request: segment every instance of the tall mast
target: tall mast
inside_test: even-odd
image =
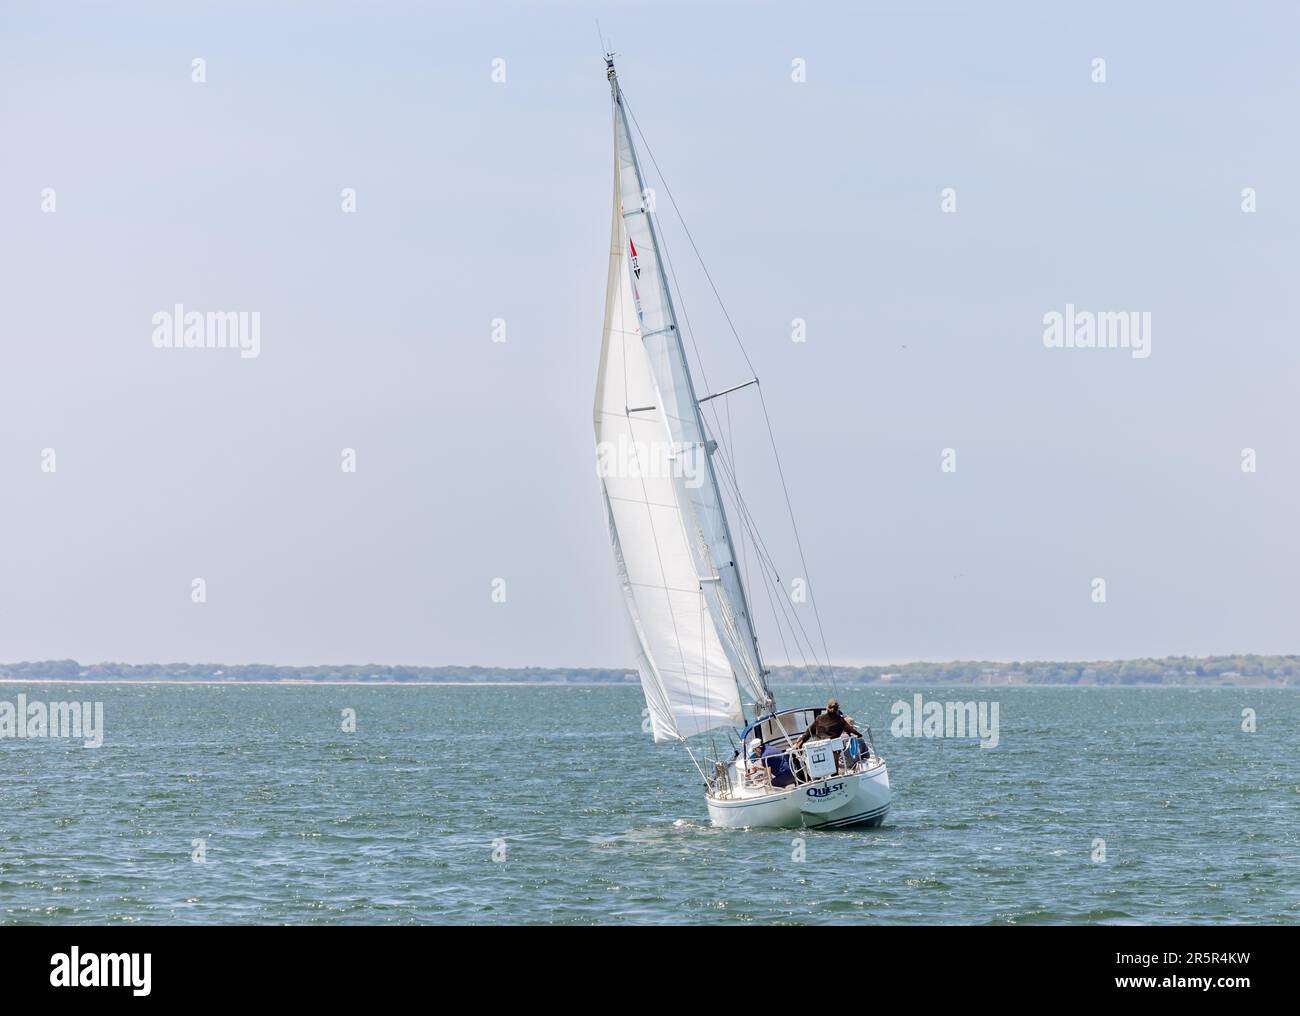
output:
[[[671,333],[671,341],[666,344],[675,357],[690,408],[690,422],[700,437],[711,504],[694,504],[697,514],[716,514],[726,553],[721,556],[706,543],[711,520],[697,518],[697,531],[700,537],[702,563],[710,574],[701,576],[701,584],[717,583],[727,595],[715,595],[710,602],[713,609],[722,614],[723,628],[736,628],[738,639],[748,643],[746,656],[752,654],[752,661],[733,661],[742,670],[754,669],[754,675],[744,682],[753,695],[756,719],[774,710],[775,702],[766,680],[766,672],[725,506],[712,459],[718,443],[710,437],[701,409],[679,327],[667,275],[659,253],[662,249],[653,211],[645,206],[645,182],[613,61],[613,54],[606,53],[605,61],[617,118],[616,135],[620,125],[629,156],[639,198],[638,207],[629,209],[624,201],[623,215],[625,222],[641,215],[648,231],[659,291],[662,295],[662,329],[643,333],[643,340],[649,340],[658,333]],[[739,616],[734,625],[725,623],[738,608]],[[730,568],[729,582],[723,572]]]

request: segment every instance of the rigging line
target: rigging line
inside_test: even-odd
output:
[[[795,535],[795,541],[808,590],[809,601],[812,606],[827,672],[838,695],[836,680],[831,662],[823,623],[817,603],[812,581],[808,578],[809,572],[803,547],[799,536],[783,468],[776,450],[775,439],[760,386],[759,396],[774,453],[777,457],[777,467],[788,512]]]
[[[753,543],[759,567],[759,575],[763,580],[763,591],[767,596],[776,632],[790,661],[789,648],[785,642],[785,628],[789,630],[804,669],[813,676],[814,682],[828,689],[832,687],[817,660],[813,640],[804,628],[802,619],[787,600],[779,571],[764,547],[758,547],[762,542],[762,536],[754,525],[747,505],[737,489],[735,496],[740,512],[742,532]],[[779,613],[772,603],[772,589],[776,590],[781,606]],[[725,477],[729,482],[733,482],[732,477]],[[814,661],[809,665],[809,656]]]
[[[682,215],[664,175],[633,112],[625,99],[624,105],[635,126],[653,166],[658,174],[685,234],[707,279],[752,376],[758,376],[731,317],[709,272]],[[760,383],[758,387],[760,402],[777,467],[805,578],[808,573],[805,556],[798,530],[769,414]],[[834,683],[834,672],[830,665],[829,652],[815,595],[809,582],[809,599],[816,619],[826,661],[826,669]]]
[[[707,608],[702,588],[697,598],[698,608],[698,620],[700,631],[700,650],[704,680],[704,692],[706,703],[712,702],[713,698],[709,686],[709,662],[707,649],[708,629],[706,620]],[[740,692],[739,686],[737,682],[737,696]]]
[[[730,400],[728,400],[725,409],[727,424],[727,443],[731,451],[733,458],[730,468],[738,493],[739,489],[738,474],[734,458],[734,431],[732,425],[732,416]],[[750,540],[746,540],[742,532],[741,549],[741,575],[749,575],[749,564],[748,560]],[[766,674],[760,674],[759,679],[763,686],[768,688],[768,695],[771,700],[770,710],[775,711],[775,698],[771,693]],[[757,618],[751,618],[751,629],[757,625]],[[764,709],[756,706],[755,711],[761,713]]]
[[[737,499],[743,530],[751,539],[754,544],[760,566],[760,572],[772,585],[780,590],[782,605],[786,603],[786,594],[780,578],[779,570],[767,549],[749,511],[748,506],[737,488],[733,496]],[[803,635],[814,665],[810,667],[807,656],[803,660],[804,667],[818,679],[817,671],[822,671],[819,678],[829,690],[834,690],[832,682],[821,663],[817,659],[817,654],[812,638],[808,634],[798,613],[794,612],[792,622],[787,614],[785,619],[791,630],[792,635],[797,637],[796,626]],[[724,477],[730,482],[734,482],[731,477]]]
[[[802,652],[805,644],[808,652],[802,663],[807,667],[810,657],[815,667],[810,669],[820,669],[814,644],[792,604],[789,604],[787,591],[775,571],[761,566],[768,584],[780,594],[780,602],[782,606],[782,617],[785,621]],[[801,634],[803,639],[802,644],[797,641]]]
[[[779,578],[780,569],[776,565],[775,560],[762,539],[757,524],[744,498],[732,468],[725,458],[722,461],[724,477],[730,485],[728,489],[733,495],[734,502],[742,519],[754,531],[756,552],[761,547],[761,551],[767,559],[770,566]]]
[[[828,693],[838,694],[832,669],[829,675],[817,659],[817,653],[812,640],[793,605],[787,605],[786,594],[777,568],[752,518],[752,514],[737,485],[734,492],[744,533],[754,544],[760,567],[760,573],[778,592],[782,606],[782,616],[777,616],[773,610],[774,621],[778,624],[778,634],[781,634],[780,623],[784,619],[799,650],[804,669],[812,675],[815,683],[826,689]],[[723,478],[734,485],[734,477],[728,475],[724,469]],[[799,642],[799,633],[803,634],[804,643]],[[809,654],[803,654],[805,643]],[[813,661],[813,665],[809,666],[809,655]]]
[[[760,550],[761,536],[752,524],[742,497],[740,501],[742,531],[755,545],[760,576],[771,607],[771,589],[776,589],[782,606],[780,614],[772,605],[772,617],[789,660],[789,649],[784,643],[784,630],[781,625],[783,621],[790,631],[804,669],[813,675],[815,681],[819,679],[820,664],[816,664],[816,653],[813,643],[797,613],[787,602],[784,589],[777,569],[770,556],[764,557],[765,549]],[[824,674],[820,676],[821,683],[827,683]],[[809,666],[809,655],[816,665]],[[798,640],[802,632],[803,641]]]
[[[741,517],[742,531],[754,548],[757,573],[764,585],[770,584],[783,589],[779,574],[774,562],[765,556],[765,551],[759,546],[761,539],[748,518],[742,512]],[[774,621],[780,621],[774,615]]]
[[[786,602],[784,589],[778,581],[769,577],[769,581],[764,584],[777,628],[778,634],[787,652],[787,658],[792,664],[796,661],[790,656],[784,641],[784,632],[782,621],[789,631],[798,655],[798,661],[806,672],[811,675],[814,684],[830,689],[830,685],[820,670],[812,640],[792,606]],[[780,611],[776,609],[775,603],[780,603]],[[813,660],[813,664],[809,665],[809,655]],[[773,590],[775,590],[775,601],[773,601]]]
[[[779,641],[781,642],[784,659],[788,661],[792,659],[789,649],[786,643],[785,634],[780,622],[775,604],[774,604],[771,584],[764,582],[763,586],[773,618]],[[802,658],[802,648],[796,644],[796,648]]]
[[[753,536],[755,551],[765,559],[766,566],[770,568],[779,584],[781,570],[777,565],[774,557],[768,548],[747,501],[741,491],[732,467],[723,459],[721,475],[727,486],[727,492],[731,495],[739,517]]]

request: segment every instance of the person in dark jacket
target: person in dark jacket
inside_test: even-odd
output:
[[[818,740],[834,738],[846,734],[861,737],[860,733],[841,711],[837,699],[832,698],[827,704],[826,709],[817,716],[797,740],[795,747],[801,747],[809,740]],[[837,750],[835,754],[838,768],[842,768],[842,752]]]

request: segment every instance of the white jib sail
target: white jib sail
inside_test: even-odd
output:
[[[628,255],[628,236],[621,215],[617,169],[604,328],[594,412],[598,465],[618,569],[636,640],[639,672],[656,741],[676,740],[722,726],[737,726],[743,722],[740,693],[729,658],[718,638],[687,530],[689,524],[680,501],[682,486],[670,431],[659,407],[659,394],[642,340]]]
[[[657,389],[656,405],[674,443],[679,446],[682,480],[678,487],[695,564],[715,628],[738,681],[760,716],[773,705],[759,651],[712,458],[716,444],[710,440],[698,404],[659,251],[651,204],[634,148],[627,113],[611,67],[610,77],[615,103],[616,183],[620,190],[625,255],[630,261],[631,279],[646,358]]]

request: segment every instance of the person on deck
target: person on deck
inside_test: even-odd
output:
[[[749,782],[758,785],[769,785],[771,778],[771,771],[763,759],[765,748],[761,738],[755,737],[749,743],[748,748],[746,774]]]
[[[842,714],[837,699],[832,698],[827,704],[826,709],[818,715],[796,741],[795,747],[800,748],[809,740],[819,740],[839,737],[847,733],[860,738],[861,734],[847,717]],[[843,768],[843,752],[837,749],[834,754],[837,762],[837,770]]]

